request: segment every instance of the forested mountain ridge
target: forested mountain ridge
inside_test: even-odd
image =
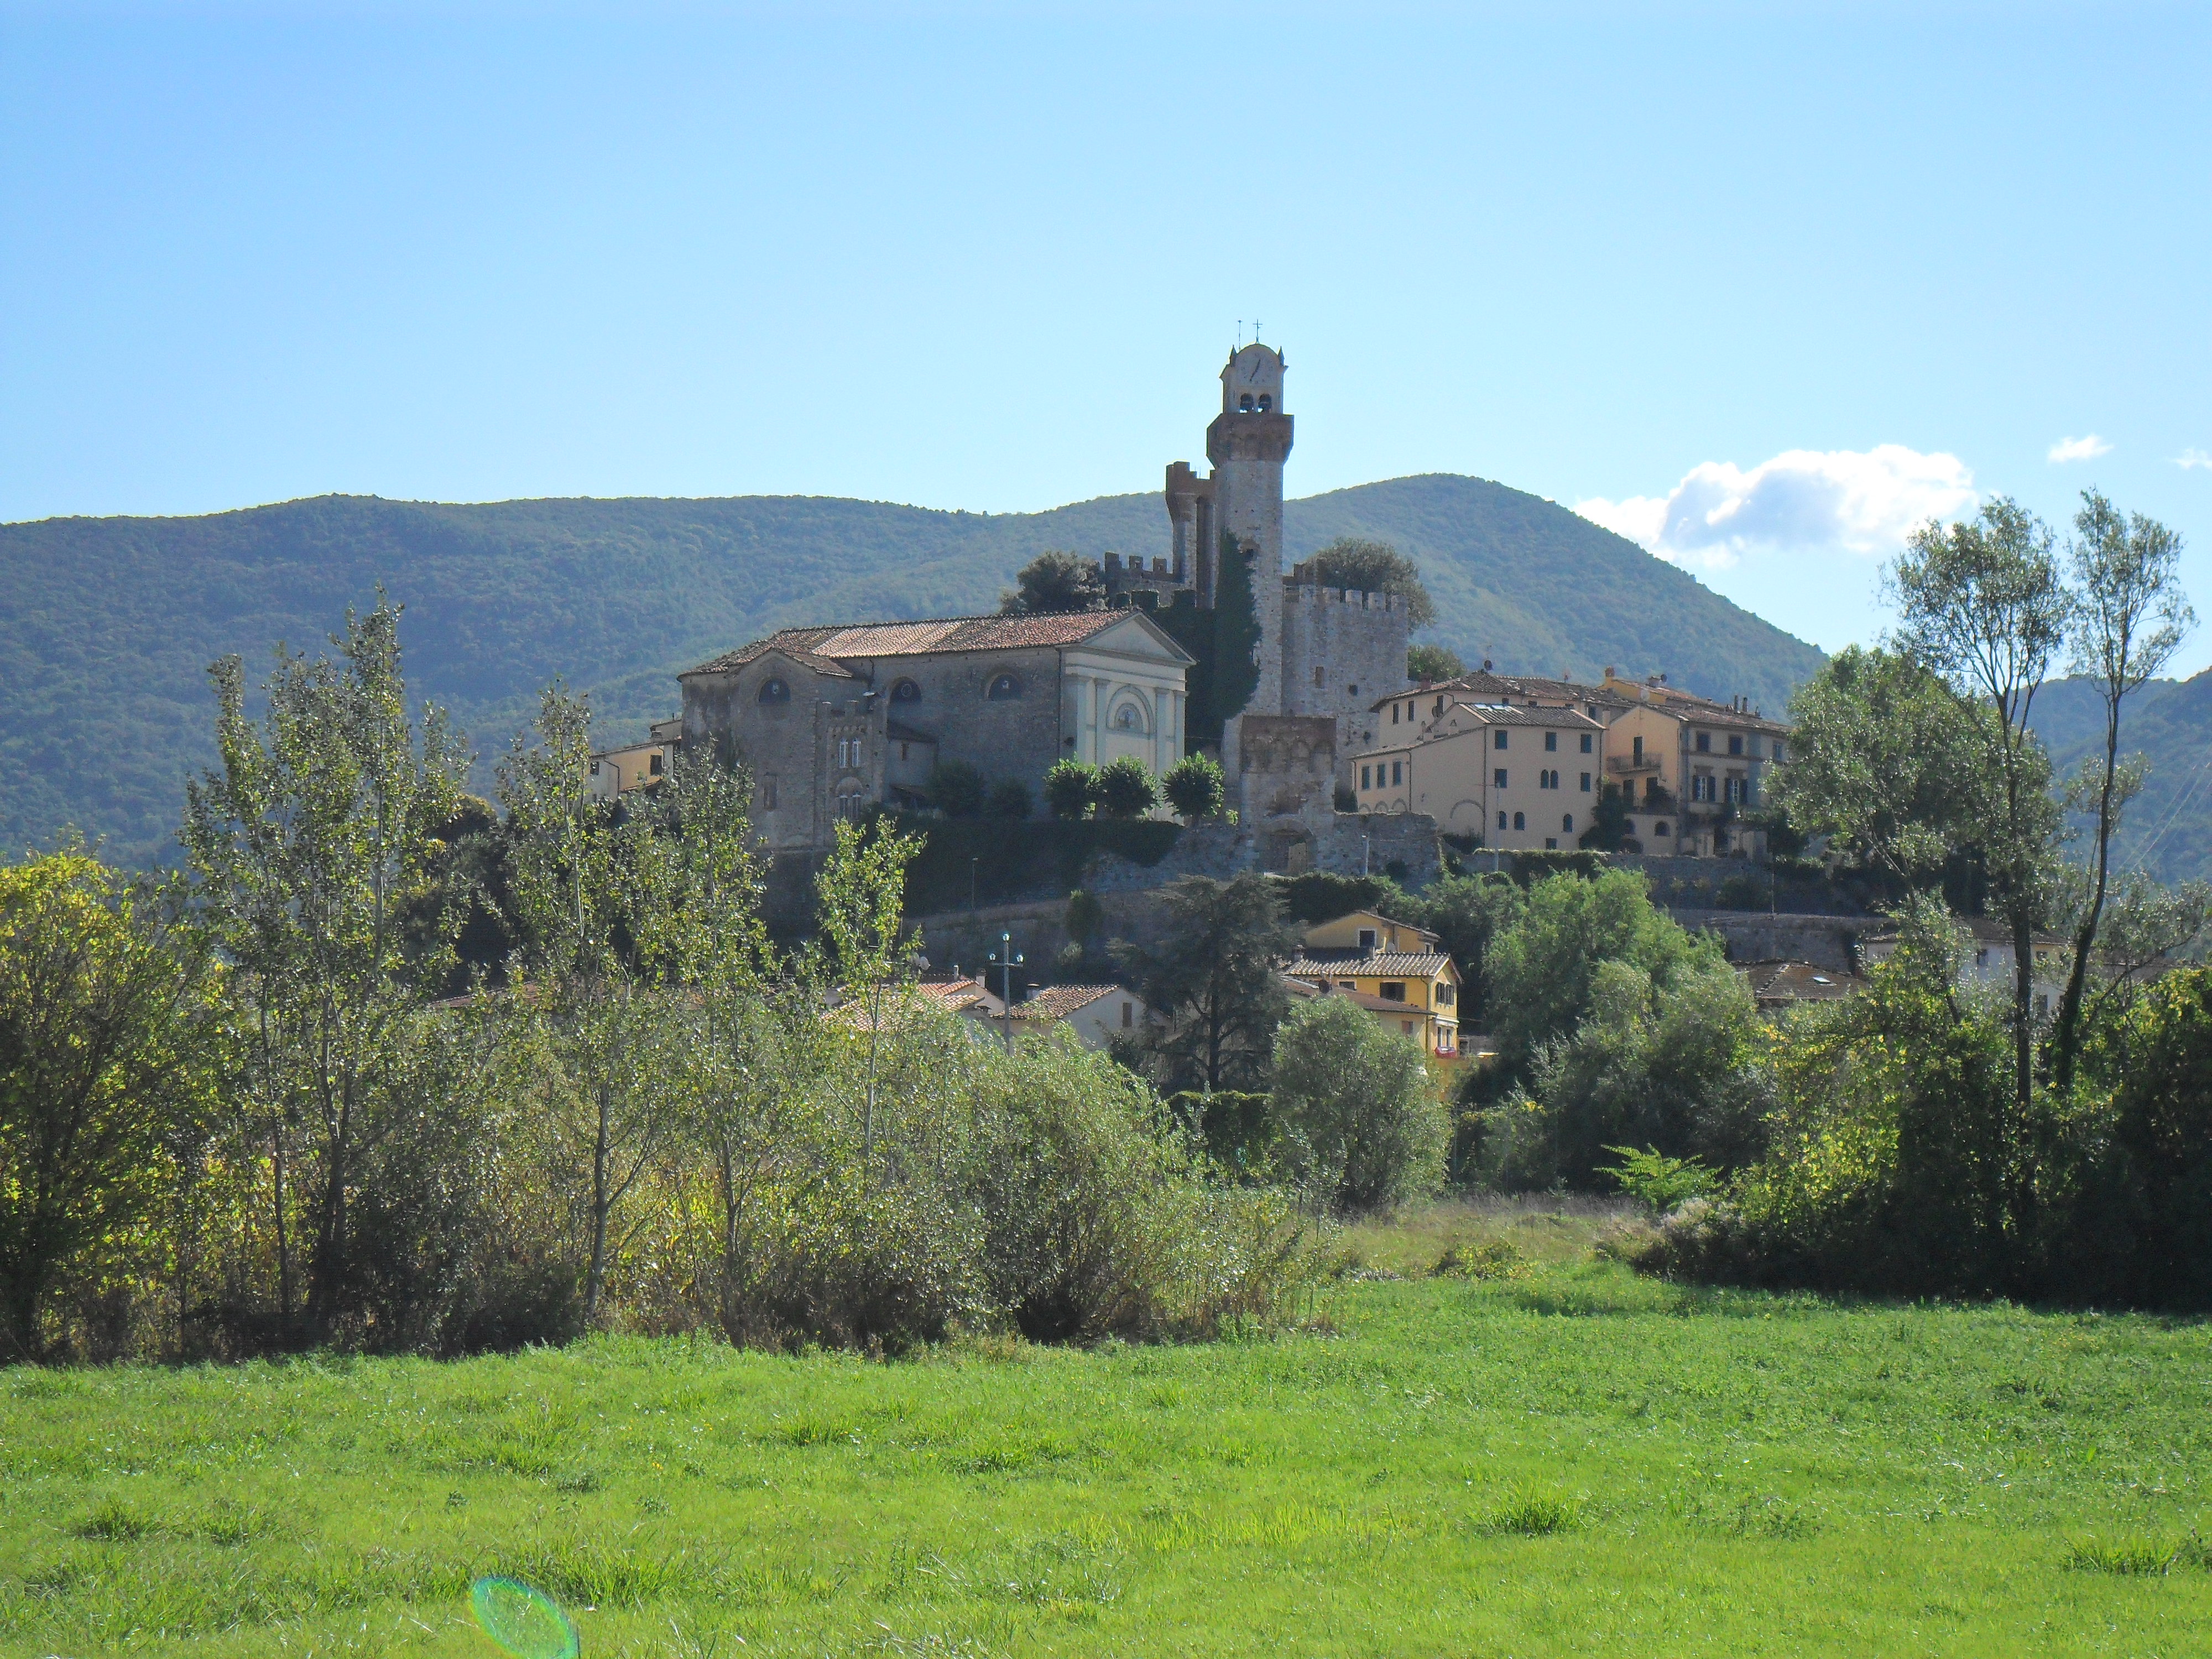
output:
[[[2147,684],[2122,703],[2120,753],[2142,755],[2147,768],[2142,793],[2129,805],[2112,847],[2116,868],[2140,867],[2163,882],[2212,877],[2212,668],[2185,681],[2156,680]],[[2049,684],[2038,695],[2033,723],[2062,778],[2090,756],[2102,757],[2105,734],[2103,706],[2091,681],[2070,678]]]
[[[313,651],[380,586],[407,610],[401,634],[412,689],[450,708],[487,766],[529,715],[539,686],[557,676],[590,692],[608,737],[629,736],[678,706],[674,672],[786,624],[988,611],[1021,563],[1047,547],[1150,556],[1167,550],[1168,519],[1156,494],[1098,498],[1034,514],[980,514],[830,498],[558,499],[458,506],[332,495],[195,518],[58,519],[0,526],[0,841],[12,854],[76,824],[125,861],[154,857],[180,816],[183,781],[213,758],[208,663],[236,650],[258,681],[277,641]],[[1511,672],[1667,672],[1676,684],[1719,697],[1741,693],[1776,712],[1820,655],[1627,541],[1551,502],[1489,481],[1431,474],[1346,489],[1286,504],[1285,553],[1294,560],[1340,534],[1390,541],[1419,562],[1442,618],[1425,636]]]

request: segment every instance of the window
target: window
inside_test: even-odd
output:
[[[1371,952],[1376,948],[1377,939],[1376,930],[1364,928],[1358,931],[1358,947],[1363,951]]]
[[[777,777],[773,775],[765,775],[759,781],[760,805],[763,811],[775,811],[777,805]]]
[[[1639,735],[1632,738],[1632,764],[1640,766],[1644,760],[1644,738]]]
[[[1015,699],[1022,696],[1022,687],[1018,679],[1012,673],[1000,673],[989,681],[986,697],[994,701]]]
[[[1785,758],[1784,743],[1778,738],[1773,744],[1771,759],[1779,763]]]
[[[1591,774],[1586,772],[1579,773],[1579,792],[1583,793],[1590,793],[1592,788]]]
[[[1414,1033],[1415,1022],[1409,1019],[1401,1020],[1401,1032],[1404,1036],[1412,1036]]]
[[[1371,788],[1371,767],[1364,764],[1361,769],[1360,787],[1363,790]]]
[[[1746,779],[1740,775],[1731,775],[1725,781],[1725,799],[1731,804],[1743,805],[1747,801]]]
[[[1401,785],[1403,781],[1403,762],[1395,760],[1391,764],[1391,781],[1394,787]]]
[[[1557,850],[1557,838],[1547,836],[1544,844],[1546,850]]]
[[[1504,768],[1498,768],[1493,770],[1493,787],[1503,790],[1508,787],[1508,770]]]
[[[649,776],[660,776],[664,775],[664,756],[659,752],[655,752],[649,757],[648,766]]]
[[[1656,837],[1666,837],[1670,834],[1668,823],[1664,821],[1656,821],[1653,826],[1653,833]]]
[[[1121,1006],[1121,1024],[1125,1030],[1133,1026],[1133,1005],[1125,1000]]]
[[[921,690],[917,683],[909,678],[902,678],[895,683],[890,692],[890,700],[894,704],[917,703],[921,698]]]
[[[1440,695],[1435,700],[1432,711],[1434,714],[1439,716],[1443,714],[1444,706],[1444,698]]]
[[[1589,754],[1593,753],[1593,734],[1585,732],[1580,735],[1579,753]]]
[[[1317,689],[1325,685],[1325,667],[1317,665],[1313,671],[1313,684]]]
[[[1455,1001],[1455,990],[1449,982],[1435,985],[1432,1000],[1437,1006],[1453,1006]]]
[[[1400,712],[1400,705],[1394,703],[1392,707],[1392,723],[1399,723],[1401,716]]]
[[[1701,730],[1695,734],[1694,748],[1699,752],[1709,752],[1711,746],[1711,734]]]
[[[1242,395],[1239,400],[1239,412],[1255,412],[1255,404],[1254,395],[1248,392]]]
[[[1547,731],[1544,734],[1544,748],[1548,752],[1557,751],[1558,744],[1558,733],[1553,731]]]
[[[1493,735],[1493,748],[1503,751],[1508,748],[1508,732],[1502,729],[1495,732]]]
[[[1337,988],[1346,991],[1352,991],[1356,989],[1356,981],[1348,979],[1336,981]]]
[[[910,758],[909,744],[902,740],[899,744],[901,762],[906,762]]]
[[[1513,814],[1513,828],[1516,830],[1526,830],[1525,813],[1517,811]]]
[[[1142,730],[1142,714],[1134,702],[1125,702],[1115,710],[1111,723],[1114,729],[1123,732],[1139,732]]]
[[[758,694],[758,701],[761,705],[769,706],[787,704],[791,700],[791,692],[787,684],[779,678],[772,678],[763,683]]]
[[[1560,788],[1560,773],[1556,769],[1547,769],[1540,775],[1540,787],[1553,789]]]
[[[1562,833],[1572,833],[1574,830],[1574,821],[1572,813],[1566,813],[1562,816]]]
[[[1347,692],[1349,696],[1356,696],[1359,691],[1356,684],[1348,686]]]
[[[601,764],[599,761],[593,760],[590,765],[590,775],[595,777],[600,775]]]
[[[1733,756],[1741,756],[1744,751],[1743,738],[1739,734],[1731,734],[1729,739],[1729,753]]]
[[[1406,999],[1406,985],[1400,981],[1384,981],[1379,985],[1378,994],[1383,1000],[1403,1002]]]
[[[1502,831],[1508,828],[1508,817],[1506,812],[1501,810],[1497,814],[1497,829]]]

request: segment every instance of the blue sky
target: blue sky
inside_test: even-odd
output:
[[[1165,460],[1197,456],[1223,354],[1256,319],[1289,355],[1293,494],[1430,470],[1474,473],[1585,507],[1793,631],[1832,647],[1880,628],[1875,572],[1911,520],[2002,491],[2062,521],[2087,483],[2185,532],[2191,592],[2212,613],[2212,8],[2002,5],[963,7],[0,6],[0,517],[204,511],[333,490],[459,501],[549,495],[809,493],[1008,511],[1157,486]]]

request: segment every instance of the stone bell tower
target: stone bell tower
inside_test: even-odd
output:
[[[1222,411],[1207,429],[1207,455],[1212,469],[1212,527],[1215,546],[1200,550],[1210,565],[1220,557],[1221,538],[1229,538],[1250,553],[1251,588],[1259,629],[1258,682],[1245,713],[1273,715],[1284,712],[1282,544],[1284,464],[1293,442],[1293,420],[1283,409],[1284,358],[1279,352],[1256,342],[1235,351],[1222,372]]]

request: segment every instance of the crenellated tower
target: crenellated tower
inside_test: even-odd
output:
[[[1212,466],[1212,546],[1204,550],[1218,557],[1231,540],[1250,558],[1251,585],[1259,629],[1258,683],[1245,712],[1275,715],[1284,712],[1282,677],[1284,466],[1293,441],[1293,420],[1283,409],[1285,358],[1274,349],[1255,342],[1235,350],[1222,372],[1222,411],[1207,430],[1207,455]]]

